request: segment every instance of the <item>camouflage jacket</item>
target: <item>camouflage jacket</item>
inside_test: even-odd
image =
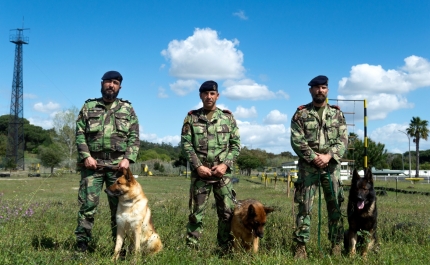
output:
[[[327,104],[325,107],[321,121],[317,111],[314,108],[312,103],[299,107],[292,118],[291,123],[291,144],[294,151],[299,157],[299,167],[305,167],[307,172],[317,172],[318,168],[311,163],[316,157],[315,152],[323,154],[331,154],[332,158],[329,163],[329,170],[331,171],[340,166],[340,160],[345,153],[348,142],[348,137],[346,121],[342,112],[339,107]]]
[[[193,170],[203,165],[210,167],[214,164],[218,164],[223,163],[228,166],[228,173],[233,168],[233,164],[240,152],[240,140],[239,129],[231,112],[217,108],[212,117],[212,121],[208,121],[203,111],[203,107],[197,110],[190,111],[184,120],[181,136],[181,144],[186,154],[187,159],[190,163]]]
[[[110,110],[106,109],[104,102],[101,97],[97,99],[90,99],[85,102],[79,114],[76,124],[76,139],[78,154],[78,163],[90,156],[90,152],[105,152],[109,153],[116,152],[124,153],[124,155],[112,161],[113,165],[119,163],[122,159],[127,158],[132,162],[136,161],[140,143],[139,136],[139,130],[138,119],[130,102],[121,99],[117,99],[112,104]]]

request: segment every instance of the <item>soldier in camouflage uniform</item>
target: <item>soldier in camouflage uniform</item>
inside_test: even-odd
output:
[[[128,168],[130,163],[135,163],[140,144],[138,119],[130,102],[117,98],[123,78],[120,73],[112,70],[103,74],[101,85],[102,98],[87,100],[81,110],[76,123],[76,138],[78,154],[78,162],[85,164],[81,171],[81,178],[78,196],[78,200],[81,206],[78,212],[77,227],[75,231],[79,251],[85,252],[91,239],[91,233],[94,223],[94,217],[96,213],[100,195],[104,182],[107,187],[114,183],[117,177],[116,172],[102,170],[97,165],[117,166],[121,169]],[[111,214],[111,222],[112,238],[116,239],[116,220],[115,216],[118,202],[117,197],[108,197]]]
[[[230,111],[226,110],[222,110],[216,107],[216,102],[219,97],[217,82],[211,81],[205,81],[200,88],[200,98],[203,103],[203,108],[190,111],[186,117],[182,128],[181,139],[181,143],[186,155],[192,169],[190,191],[190,210],[189,221],[187,225],[187,236],[186,241],[188,246],[198,247],[198,241],[201,236],[203,228],[203,218],[204,212],[207,206],[210,194],[213,190],[216,204],[218,219],[218,225],[217,242],[219,247],[223,250],[229,250],[233,239],[230,233],[230,224],[234,208],[235,195],[230,178],[234,162],[240,151],[240,140],[239,131],[234,118]]]
[[[318,185],[322,186],[328,214],[329,239],[332,243],[332,254],[341,255],[341,243],[343,239],[343,221],[340,209],[341,203],[344,199],[340,173],[341,158],[345,152],[348,140],[345,118],[339,107],[328,104],[326,99],[328,91],[328,78],[324,76],[317,76],[309,82],[309,90],[313,98],[312,102],[298,108],[291,120],[291,144],[293,149],[299,157],[298,165],[299,169],[298,179],[295,184],[295,201],[299,206],[296,222],[297,229],[293,232],[293,239],[296,243],[295,252],[295,258],[307,258],[306,245],[310,238],[310,226],[313,201]]]

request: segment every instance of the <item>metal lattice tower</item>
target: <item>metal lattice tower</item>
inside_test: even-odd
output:
[[[23,31],[29,29],[19,28],[15,30],[15,34],[10,34],[10,41],[16,45],[12,88],[10,110],[10,115],[8,131],[8,140],[6,154],[6,159],[15,163],[17,169],[24,169],[24,130],[23,107],[23,44],[29,44],[29,39],[23,35]]]

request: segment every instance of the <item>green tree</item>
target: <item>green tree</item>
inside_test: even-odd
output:
[[[407,134],[413,137],[413,141],[416,145],[416,172],[415,177],[419,177],[419,147],[420,139],[428,140],[428,134],[429,136],[428,121],[426,120],[422,120],[418,117],[412,117],[412,118],[409,124],[409,128],[406,129]]]
[[[260,158],[256,155],[254,154],[257,152],[253,152],[245,147],[241,150],[241,152],[236,161],[237,164],[241,171],[245,171],[247,176],[251,174],[251,170],[254,169],[264,166],[263,162],[261,161],[263,160],[260,156]]]
[[[139,161],[158,160],[169,162],[171,158],[170,157],[169,155],[161,153],[161,154],[156,151],[156,149],[152,149],[148,150],[139,150],[138,156],[137,159]]]
[[[387,159],[388,154],[384,144],[376,143],[369,138],[368,137],[367,159],[368,163],[367,167],[373,167],[382,169],[383,168],[388,168]],[[363,140],[357,138],[350,142],[350,148],[352,148],[353,152],[347,152],[344,158],[355,161],[355,167],[358,169],[364,169],[364,144]]]
[[[53,137],[58,144],[62,151],[67,157],[67,163],[69,168],[72,168],[73,158],[77,154],[76,141],[76,122],[79,111],[76,107],[72,107],[62,112],[57,113],[53,119],[53,124],[55,133]]]
[[[180,148],[181,151],[180,152],[177,158],[173,163],[174,168],[175,167],[184,166],[186,167],[187,165],[187,159],[185,151],[184,152],[183,148]],[[177,144],[180,145],[181,145],[181,143]]]
[[[11,174],[11,171],[16,169],[17,165],[15,162],[16,161],[12,158],[7,158],[5,159],[5,163],[4,165],[5,169],[9,169],[9,170]]]
[[[51,169],[51,174],[53,173],[53,169],[57,166],[62,162],[63,156],[58,144],[53,144],[47,147],[43,146],[39,146],[38,155],[42,165],[46,167],[52,168]]]
[[[41,127],[30,124],[28,120],[24,118],[23,121],[24,133],[25,151],[33,152],[37,152],[37,147],[40,145],[48,145],[52,143],[50,135],[51,130],[46,130]],[[0,118],[0,134],[7,136],[8,134],[8,130],[10,115],[2,115]]]

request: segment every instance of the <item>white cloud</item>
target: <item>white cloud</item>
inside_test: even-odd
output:
[[[171,84],[170,85],[171,90],[178,95],[183,96],[191,92],[199,87],[199,85],[197,81],[193,80],[177,80],[175,83]]]
[[[422,87],[430,86],[430,62],[423,58],[414,55],[404,59],[405,65],[399,70],[392,69],[384,70],[381,65],[360,64],[352,67],[350,73],[350,77],[343,77],[339,83],[339,94],[357,94],[357,91],[362,94],[368,95],[384,93],[403,94],[407,93],[415,89]]]
[[[157,97],[160,98],[167,98],[168,96],[166,93],[164,88],[163,87],[159,87],[158,90],[158,92]]]
[[[216,79],[241,78],[245,70],[242,65],[243,61],[243,53],[235,47],[239,45],[238,39],[228,40],[219,38],[217,31],[213,30],[209,28],[203,29],[196,28],[193,35],[184,40],[174,40],[169,43],[167,49],[162,50],[161,54],[170,61],[171,65],[169,72],[174,77],[186,79]]]
[[[380,65],[361,64],[352,67],[350,73],[350,77],[343,77],[339,82],[339,99],[353,99],[360,100],[367,99],[369,103],[368,107],[369,117],[376,120],[386,118],[389,113],[396,110],[408,108],[413,108],[415,104],[408,102],[405,95],[411,91],[423,87],[430,86],[430,62],[424,58],[412,55],[404,59],[405,65],[398,70],[392,69],[386,70]]]
[[[409,137],[404,133],[409,126],[409,123],[399,124],[391,123],[375,129],[371,132],[369,136],[373,141],[383,143],[388,152],[393,153],[403,153],[409,151],[409,147],[411,151],[415,151],[416,147],[415,143],[413,141],[413,137]],[[420,150],[426,150],[430,149],[430,141],[426,141],[422,139],[420,141]]]
[[[245,118],[243,119],[250,118],[254,118],[258,116],[257,111],[255,107],[256,106],[252,106],[252,107],[248,109],[243,107],[239,105],[234,112],[235,119],[236,118]]]
[[[264,124],[283,124],[287,122],[287,114],[284,114],[277,110],[273,110],[263,119]]]
[[[237,16],[238,17],[242,20],[246,20],[249,18],[244,14],[246,13],[242,10],[238,10],[240,11],[233,13],[233,16]]]
[[[51,113],[55,111],[60,110],[61,107],[60,104],[51,102],[49,102],[46,104],[44,104],[40,102],[33,104],[33,109],[39,112],[47,113]]]
[[[243,79],[238,81],[234,80],[228,80],[224,82],[223,86],[227,88],[220,93],[230,99],[237,100],[264,100],[278,98],[288,99],[288,94],[281,90],[277,92],[270,91],[267,86],[256,83],[254,80],[248,79]]]
[[[48,119],[37,116],[34,117],[27,118],[28,122],[33,125],[42,127],[44,129],[49,129],[53,128],[53,124],[52,119]]]
[[[145,133],[144,134],[144,129],[140,124],[139,128],[140,136],[139,138],[146,141],[156,143],[169,143],[173,145],[174,146],[178,145],[181,139],[180,140],[180,135],[158,137],[157,134]]]
[[[413,55],[404,59],[405,62],[405,66],[401,69],[408,73],[407,78],[407,79],[413,86],[420,87],[425,87],[430,86],[430,62],[428,61],[424,58]]]
[[[150,142],[162,144],[160,143],[169,143],[173,146],[174,146],[178,145],[181,139],[180,140],[180,135],[172,136],[159,137],[155,134],[147,134],[141,133],[140,135],[140,139]]]
[[[285,151],[291,151],[292,149],[290,143],[290,134],[289,130],[283,124],[269,125],[263,125],[250,123],[237,120],[237,122],[240,132],[241,140],[241,144],[249,148],[254,149],[260,148],[273,153],[278,154]]]
[[[389,113],[399,109],[413,108],[415,104],[408,102],[406,97],[399,95],[380,93],[382,94],[370,95],[365,95],[361,94],[353,95],[349,95],[347,98],[349,100],[356,100],[359,102],[350,103],[352,102],[346,102],[330,103],[333,104],[339,104],[341,108],[344,113],[354,113],[354,118],[358,121],[362,121],[364,116],[363,105],[363,100],[366,99],[367,103],[367,114],[369,120],[378,120],[385,119]],[[347,97],[342,96],[337,97],[341,100]],[[352,116],[345,115],[348,120]]]

